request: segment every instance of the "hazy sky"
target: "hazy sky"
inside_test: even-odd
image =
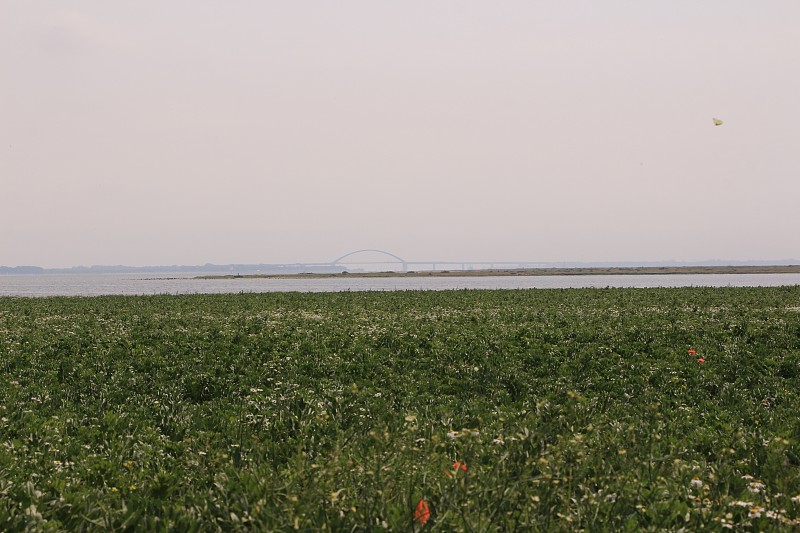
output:
[[[3,0],[0,4],[0,265],[180,264],[324,261],[360,248],[379,248],[412,260],[624,261],[800,258],[800,0],[436,0],[354,1],[180,0],[75,1]]]

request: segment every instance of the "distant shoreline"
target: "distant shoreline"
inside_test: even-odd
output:
[[[393,278],[416,277],[474,277],[497,276],[566,276],[597,275],[642,275],[687,274],[769,274],[800,273],[800,265],[764,265],[762,266],[679,266],[657,267],[581,267],[559,268],[500,269],[420,271],[398,272],[352,272],[330,273],[268,274],[241,274],[196,276],[192,279],[311,279],[334,278]]]

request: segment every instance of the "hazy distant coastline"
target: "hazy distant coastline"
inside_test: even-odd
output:
[[[687,262],[562,262],[540,263],[536,268],[496,268],[464,269],[456,267],[432,270],[418,269],[412,272],[388,271],[377,272],[363,271],[338,264],[305,264],[301,263],[285,264],[222,264],[145,266],[102,265],[61,268],[45,268],[37,266],[18,266],[14,267],[0,266],[0,275],[104,274],[195,273],[200,277],[210,278],[308,276],[330,277],[343,275],[369,277],[406,276],[476,276],[499,275],[577,275],[600,274],[668,274],[685,273],[689,274],[704,273],[714,274],[729,273],[800,273],[800,260],[750,261],[713,261]]]
[[[122,274],[129,273],[133,274],[144,273],[220,273],[224,272],[269,273],[299,273],[308,271],[307,265],[301,264],[228,264],[222,265],[209,263],[202,265],[170,265],[134,266],[112,265],[79,266],[63,268],[45,268],[37,266],[22,266],[10,267],[0,266],[0,274],[22,274],[39,275],[62,274]],[[342,266],[316,266],[312,267],[315,272],[325,273],[341,272]]]

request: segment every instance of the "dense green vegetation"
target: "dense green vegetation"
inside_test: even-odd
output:
[[[606,530],[791,529],[800,512],[800,287],[768,288],[610,289],[239,295],[18,299],[0,299],[0,530],[348,530]],[[425,525],[413,519],[421,499],[431,512]]]

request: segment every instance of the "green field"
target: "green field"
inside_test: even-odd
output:
[[[0,531],[382,530],[506,531],[511,530],[792,530],[800,511],[800,287],[771,288],[600,289],[235,295],[20,299],[0,298]],[[425,500],[431,513],[425,525],[413,519],[419,500]]]

